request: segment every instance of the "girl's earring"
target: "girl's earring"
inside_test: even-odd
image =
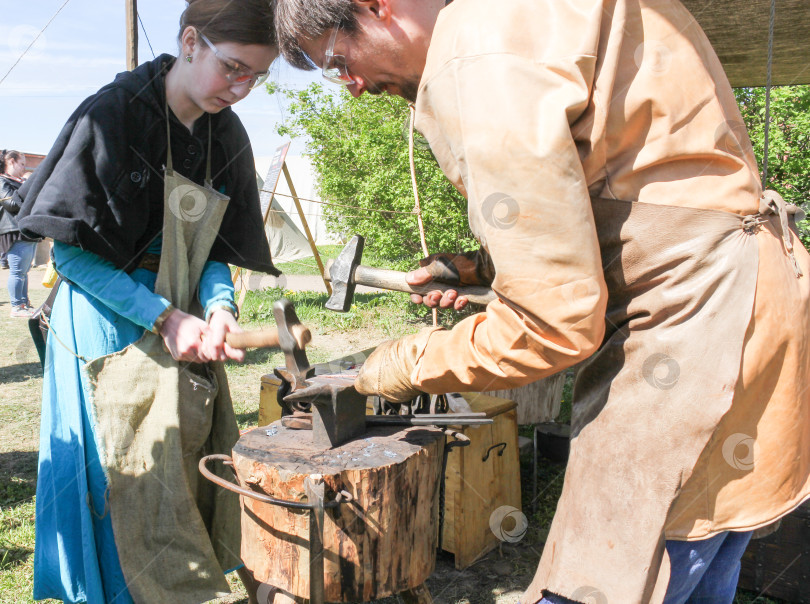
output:
[[[193,56],[189,55],[185,57],[187,62],[190,63],[192,62],[192,57]]]

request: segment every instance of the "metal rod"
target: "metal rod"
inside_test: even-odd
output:
[[[459,417],[454,414],[448,414],[444,417],[437,417],[433,416],[429,417],[411,416],[366,416],[366,425],[388,425],[435,426],[474,425],[486,425],[494,423],[492,419],[484,417]]]
[[[325,594],[323,531],[324,527],[324,506],[325,486],[322,475],[311,475],[305,481],[305,486],[307,493],[307,497],[312,507],[309,515],[310,519],[309,532],[309,561],[310,573],[309,577],[310,587],[310,604],[324,604]]]

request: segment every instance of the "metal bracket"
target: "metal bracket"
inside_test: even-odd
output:
[[[507,442],[501,442],[490,447],[486,452],[482,459],[482,462],[486,462],[488,460],[489,456],[493,449],[499,449],[497,456],[502,457],[505,450],[507,446]]]

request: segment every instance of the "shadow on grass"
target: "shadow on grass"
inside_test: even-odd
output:
[[[29,548],[14,547],[7,549],[0,547],[0,571],[9,571],[17,567],[24,565],[33,554],[33,550]]]
[[[237,422],[239,426],[244,426],[255,427],[258,425],[259,411],[257,410],[253,412],[236,414]]]
[[[30,362],[4,367],[0,377],[0,385],[27,381],[32,378],[42,377],[42,368],[39,362]]]
[[[0,483],[0,505],[5,506],[33,497],[35,493],[36,484],[38,453],[34,451],[13,451],[0,453],[0,475],[3,479]]]
[[[245,352],[245,361],[241,365],[262,364],[267,363],[270,358],[279,349],[269,348],[261,348],[257,349],[250,349]]]

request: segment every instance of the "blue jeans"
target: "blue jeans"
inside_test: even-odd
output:
[[[740,560],[751,538],[752,532],[726,532],[702,541],[666,541],[666,547],[671,561],[671,573],[664,604],[730,604],[734,601],[740,570]],[[572,600],[549,594],[541,600],[539,604],[571,604]]]
[[[36,242],[22,241],[17,241],[12,245],[7,254],[8,263],[10,272],[8,280],[8,288],[12,306],[17,307],[28,305],[29,301],[28,296],[28,275],[34,256],[36,248]]]

